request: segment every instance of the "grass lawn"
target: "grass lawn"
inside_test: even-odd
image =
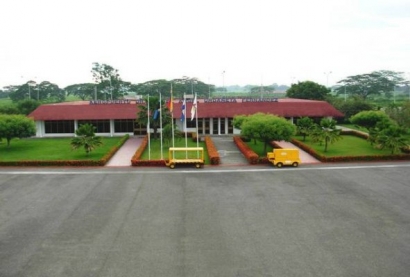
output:
[[[384,149],[385,150],[376,149],[366,140],[353,136],[347,135],[343,135],[342,139],[332,144],[329,144],[327,152],[324,152],[324,144],[320,145],[319,143],[312,143],[309,137],[306,137],[306,141],[303,141],[303,136],[296,136],[295,138],[307,145],[313,149],[317,152],[327,157],[342,156],[359,156],[382,155],[390,155],[392,150]]]
[[[121,140],[121,137],[102,137],[103,145],[95,149],[87,156],[83,148],[72,151],[70,143],[72,138],[39,138],[17,139],[12,140],[8,149],[7,144],[4,138],[0,143],[0,161],[6,161],[39,160],[45,161],[64,160],[99,160],[113,147]]]
[[[324,153],[324,144],[312,143],[309,137],[306,137],[306,141],[303,141],[303,136],[296,136],[295,138],[307,145],[313,149],[318,153],[322,155],[327,157],[342,156],[360,156],[383,155],[390,155],[392,151],[387,149],[381,150],[373,148],[368,141],[354,136],[346,135],[341,139],[333,144],[328,145],[328,151]],[[264,144],[265,143],[258,141],[255,145],[252,139],[252,141],[246,143],[255,153],[262,157],[266,156],[266,154],[263,150]],[[272,147],[269,145],[266,152],[272,152]]]
[[[161,160],[160,141],[159,139],[151,139],[150,146],[151,150],[150,157],[151,160]],[[199,147],[203,147],[204,149],[204,154],[205,164],[210,164],[208,154],[207,154],[205,142],[199,142]],[[163,144],[163,159],[168,159],[169,157],[169,148],[170,146],[164,143]],[[175,147],[185,147],[185,139],[183,138],[181,139],[176,139],[175,142]],[[149,160],[149,149],[147,144],[147,147],[143,153],[140,159],[143,160]],[[192,141],[192,138],[188,138],[187,141],[188,147],[197,147],[197,143]],[[184,154],[182,153],[177,153],[180,154]],[[178,158],[180,157],[175,157]]]
[[[271,145],[268,145],[267,148],[266,153],[264,150],[264,143],[260,141],[256,141],[256,145],[254,142],[254,140],[252,140],[248,142],[245,142],[255,153],[261,157],[263,157],[267,156],[267,152],[272,152],[272,148],[273,149]]]
[[[0,100],[0,106],[7,106],[12,104],[12,100],[8,98],[3,98],[1,99]]]

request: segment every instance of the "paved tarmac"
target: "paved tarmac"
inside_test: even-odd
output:
[[[92,168],[86,169],[0,168],[0,277],[54,277],[93,276],[97,277],[160,276],[174,277],[195,276],[253,277],[282,276],[324,277],[335,276],[387,276],[408,277],[410,270],[410,186],[408,175],[410,163],[396,163],[307,165],[296,168],[248,167],[213,167],[176,169],[160,168]]]

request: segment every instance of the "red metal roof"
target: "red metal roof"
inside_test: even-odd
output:
[[[287,98],[285,99],[280,99],[276,102],[269,102],[265,101],[255,102],[242,102],[241,98],[233,102],[206,102],[202,99],[198,99],[198,106],[197,110],[199,118],[232,118],[236,115],[247,115],[259,112],[273,114],[285,117],[301,117],[305,116],[314,117],[324,117],[329,116],[342,118],[343,114],[328,103],[324,101],[319,101]],[[81,101],[77,102],[68,102],[53,104],[46,104],[39,107],[29,115],[36,120],[85,120],[108,119],[135,119],[137,116],[139,104],[132,102],[128,104],[91,104],[87,101]],[[181,114],[182,101],[174,101],[174,118],[180,118]],[[192,103],[187,103],[186,108],[187,117],[190,119]]]

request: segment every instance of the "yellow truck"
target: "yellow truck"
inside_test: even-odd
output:
[[[267,155],[268,159],[274,166],[281,167],[284,165],[289,165],[295,167],[297,167],[301,162],[299,155],[299,150],[297,149],[273,149],[273,152],[268,152]]]
[[[169,162],[165,161],[166,166],[167,166],[172,169],[175,168],[176,164],[194,164],[196,168],[201,168],[204,164],[204,151],[203,147],[170,147],[169,150],[169,157],[168,161]]]

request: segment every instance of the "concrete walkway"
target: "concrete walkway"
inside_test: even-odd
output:
[[[143,138],[141,137],[137,137],[131,136],[108,162],[105,166],[131,166],[131,159],[134,154],[139,147],[141,143]]]
[[[321,162],[306,152],[290,142],[282,141],[276,141],[276,142],[280,147],[284,148],[299,149],[299,153],[302,164],[306,164],[321,163]]]
[[[218,151],[220,158],[220,164],[223,165],[248,165],[249,163],[233,142],[233,137],[231,136],[214,136],[213,135],[212,140],[215,146]]]

